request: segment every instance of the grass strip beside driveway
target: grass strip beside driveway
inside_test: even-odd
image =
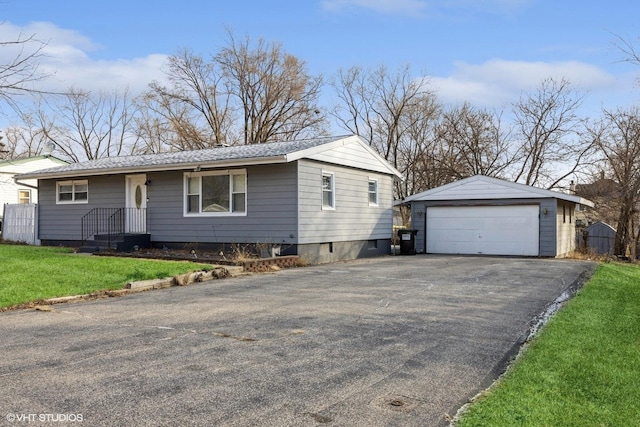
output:
[[[498,384],[468,408],[457,425],[461,427],[480,426],[640,426],[640,389],[638,381],[640,377],[640,266],[610,263],[599,266],[593,277],[578,294],[544,327],[542,332],[530,345]]]
[[[169,261],[128,258],[80,256],[75,254],[68,248],[23,246],[19,245],[0,245],[0,309],[33,301],[49,298],[86,294],[98,291],[120,289],[130,281],[164,278],[188,272],[209,269],[208,265],[177,261]]]

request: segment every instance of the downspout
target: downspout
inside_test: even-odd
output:
[[[16,179],[14,179],[14,182],[19,185],[33,189],[38,190],[39,190],[39,188],[38,186],[34,186],[20,181]]]
[[[424,225],[423,223],[424,229],[424,237],[423,242],[424,248],[422,253],[427,254],[427,207],[425,203],[423,216]]]

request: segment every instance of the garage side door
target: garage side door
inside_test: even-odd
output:
[[[431,207],[427,208],[426,240],[428,253],[459,254],[516,255],[525,256],[539,256],[539,207],[535,205],[522,205],[520,206],[480,206],[446,207]]]

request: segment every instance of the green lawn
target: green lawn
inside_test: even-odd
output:
[[[640,265],[612,264],[600,265],[594,276],[577,295],[553,318],[499,383],[470,407],[457,425],[462,427],[479,426],[580,426],[640,426]]]
[[[130,281],[169,277],[186,272],[207,269],[206,265],[187,262],[108,257],[85,256],[73,254],[71,250],[66,248],[24,246],[20,245],[0,245],[0,308],[6,307],[46,298],[85,294],[101,290],[121,289]]]

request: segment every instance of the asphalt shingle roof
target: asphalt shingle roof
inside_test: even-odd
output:
[[[205,164],[214,164],[218,162],[241,160],[256,160],[262,158],[271,158],[285,155],[325,144],[345,138],[345,135],[292,141],[221,147],[197,150],[116,157],[109,157],[40,170],[27,175],[35,177],[56,174],[63,174],[71,172],[78,173],[89,171],[107,171],[111,170],[115,172],[122,169],[145,168],[168,166],[191,165],[200,163]]]

